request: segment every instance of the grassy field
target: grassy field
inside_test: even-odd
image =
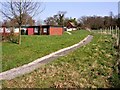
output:
[[[20,45],[13,43],[7,42],[3,42],[2,45],[2,71],[5,71],[10,69],[13,68],[23,65],[32,61],[36,59],[51,53],[52,52],[56,51],[63,48],[67,47],[79,42],[80,41],[84,38],[90,33],[84,30],[80,30],[78,31],[70,32],[73,34],[71,35],[67,35],[69,34],[65,33],[61,36],[49,36],[45,35],[45,36],[38,35],[30,36],[22,36],[22,44]]]
[[[118,78],[117,74],[114,73],[114,65],[116,62],[116,53],[114,48],[112,48],[112,45],[113,41],[110,35],[104,35],[96,34],[93,39],[91,43],[87,44],[87,45],[80,48],[75,51],[70,53],[67,55],[63,57],[61,57],[54,61],[40,68],[29,74],[13,79],[14,80],[3,81],[3,87],[16,88],[48,88],[52,87],[57,88],[105,88],[116,87],[120,87],[120,81]]]

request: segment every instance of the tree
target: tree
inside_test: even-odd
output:
[[[67,12],[65,11],[59,11],[57,15],[58,15],[58,22],[57,20],[58,24],[59,25],[65,26],[64,25],[64,17]]]
[[[32,18],[31,16],[24,14],[22,14],[23,19],[22,20],[23,24],[22,22],[22,25],[26,26],[30,25],[28,26],[32,26],[36,23],[35,22]],[[17,22],[16,18],[13,18],[13,19],[6,21],[6,26],[10,26],[14,27],[15,26],[19,26],[19,24]]]
[[[46,23],[44,23],[45,21],[41,19],[38,19],[35,23],[35,25],[39,26]]]
[[[38,4],[38,2],[34,2],[31,0],[17,0],[16,2],[13,0],[12,0],[8,2],[1,2],[2,7],[0,11],[5,18],[11,20],[15,19],[19,27],[19,39],[18,43],[21,44],[21,26],[26,23],[27,23],[27,22],[29,19],[29,17],[26,17],[25,19],[24,15],[28,15],[32,17],[37,15],[41,13],[44,9],[40,10],[41,5],[40,1]]]
[[[120,29],[120,0],[118,3],[118,8],[119,6],[118,11],[118,17],[117,24]]]
[[[70,22],[74,23],[77,27],[77,22],[76,18],[70,18],[69,21]]]
[[[111,10],[109,14],[110,14],[109,18],[110,16],[110,26],[113,26],[113,16],[114,16],[112,11]]]
[[[82,29],[85,29],[85,27],[89,27],[87,20],[88,17],[86,16],[82,16],[81,18],[77,18],[79,19],[77,20],[79,25],[80,25]]]
[[[112,18],[112,24],[111,21],[111,17],[109,16],[100,17],[102,16],[97,16],[93,15],[95,16],[88,16],[86,17],[84,16],[78,19],[78,21],[82,28],[87,28],[85,27],[92,29],[99,29],[104,28],[102,29],[107,28],[109,28],[111,24],[114,28],[116,24],[116,22],[115,18]]]
[[[51,25],[59,25],[64,26],[64,20],[65,22],[64,18],[66,13],[66,11],[59,11],[57,14],[47,18],[45,21],[46,24]]]
[[[65,18],[64,19],[64,27],[66,27],[69,21],[69,18],[67,17]]]
[[[57,22],[54,17],[49,17],[45,20],[43,21],[48,25],[57,25]]]

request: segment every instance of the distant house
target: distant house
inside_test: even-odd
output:
[[[67,26],[66,31],[70,31],[77,30],[77,28],[74,23],[70,22],[68,22],[66,28]]]

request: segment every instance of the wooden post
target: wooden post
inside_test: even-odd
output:
[[[110,27],[110,35],[111,33],[111,25]]]
[[[102,29],[100,29],[100,33],[102,34]]]
[[[108,33],[109,35],[109,28],[107,28]]]
[[[114,30],[112,25],[112,33],[111,31],[113,38],[114,36]]]
[[[120,32],[118,27],[117,32],[117,45],[119,48],[120,44],[119,46],[120,42]]]
[[[106,35],[106,29],[104,29],[105,33]]]
[[[114,34],[113,31],[113,27],[111,27],[111,34],[113,35]]]

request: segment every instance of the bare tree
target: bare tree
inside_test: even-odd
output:
[[[43,21],[48,25],[58,25],[58,24],[55,17],[54,16],[52,17],[45,18],[47,19]]]
[[[10,0],[12,1],[1,2],[2,7],[0,11],[4,17],[5,18],[11,20],[16,19],[17,24],[18,22],[19,30],[19,39],[18,43],[21,44],[21,26],[30,19],[26,17],[26,22],[25,20],[23,24],[23,21],[24,17],[23,16],[24,14],[29,15],[32,17],[33,17],[39,14],[44,11],[45,8],[44,8],[40,10],[40,8],[42,4],[41,2],[34,2],[31,0],[20,0],[14,1],[16,0]]]
[[[65,14],[68,12],[64,11],[59,11],[59,12],[51,17],[48,17],[45,21],[46,24],[55,25],[59,25],[64,26]]]
[[[64,17],[67,12],[65,11],[59,11],[57,15],[58,15],[58,24],[64,26]]]

